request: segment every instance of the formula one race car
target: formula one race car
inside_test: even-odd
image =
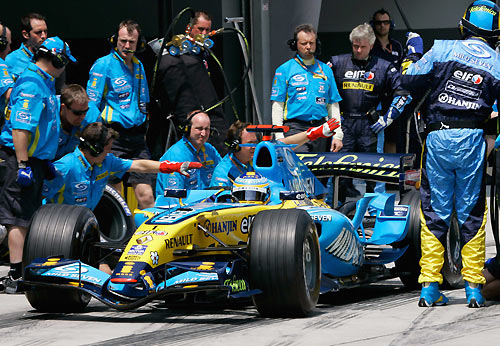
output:
[[[90,210],[76,206],[48,204],[39,209],[33,218],[25,248],[25,266],[24,281],[27,299],[34,308],[41,311],[82,311],[93,297],[111,307],[121,310],[133,309],[154,300],[162,300],[168,304],[190,298],[194,302],[222,299],[251,297],[260,314],[267,316],[305,316],[316,306],[319,294],[399,276],[411,283],[418,271],[418,256],[407,249],[413,246],[418,217],[409,205],[396,205],[394,194],[366,194],[345,214],[331,208],[322,201],[326,190],[313,173],[330,175],[329,170],[340,169],[335,164],[344,154],[324,152],[321,164],[315,159],[305,163],[295,154],[290,146],[264,140],[257,145],[254,157],[255,176],[265,178],[269,185],[266,200],[247,200],[244,196],[223,188],[212,190],[166,190],[165,195],[158,198],[155,207],[136,214],[137,229],[129,240],[120,242],[101,242],[98,223]],[[412,163],[412,156],[365,154],[379,164],[371,168],[378,176],[399,181]],[[122,253],[111,275],[96,269],[103,257],[117,252]],[[340,170],[364,172],[367,167],[346,169],[344,165]],[[385,265],[402,259],[399,265],[391,269]]]

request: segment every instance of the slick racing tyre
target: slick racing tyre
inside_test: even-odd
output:
[[[450,223],[450,227],[447,233],[446,244],[444,255],[444,262],[442,270],[443,280],[442,289],[452,289],[462,287],[463,283],[461,271],[463,266],[462,265],[461,247],[460,236],[460,231],[458,221],[456,215],[452,214]]]
[[[133,220],[133,216],[127,204],[120,194],[110,186],[106,185],[102,198],[94,210],[94,214],[100,226],[100,233],[103,241],[121,242],[127,240],[135,232],[135,225]]]
[[[396,261],[396,269],[400,274],[400,278],[406,288],[413,289],[417,289],[422,286],[417,282],[420,271],[419,263],[421,256],[421,249],[420,232],[421,228],[420,219],[420,195],[419,191],[413,190],[404,195],[400,202],[401,205],[410,205],[410,210],[409,227],[405,245],[409,246],[405,254]],[[462,266],[460,236],[458,223],[455,213],[451,218],[450,228],[447,234],[443,266],[441,272],[443,276],[443,283],[442,288],[447,289],[458,288],[463,284],[461,272]]]
[[[23,266],[29,265],[35,258],[54,256],[63,256],[70,259],[79,259],[88,264],[96,266],[96,261],[91,244],[99,240],[99,233],[97,220],[89,208],[71,205],[47,204],[40,208],[33,217],[23,252]],[[25,294],[32,307],[43,312],[75,312],[82,311],[88,304],[91,297],[77,290],[33,287],[27,290]]]
[[[288,210],[269,210],[258,213],[252,223],[249,240],[249,259],[250,282],[252,288],[261,289],[262,293],[253,296],[253,301],[260,315],[278,317],[307,316],[314,308],[319,298],[321,267],[319,243],[316,229],[309,215],[306,211],[298,209]]]
[[[410,211],[408,231],[406,238],[400,245],[404,246],[408,245],[408,248],[402,256],[394,263],[401,280],[405,287],[411,290],[420,288],[422,286],[418,283],[418,279],[420,272],[420,268],[419,261],[421,257],[420,236],[420,231],[421,227],[420,222],[420,193],[416,190],[412,190],[404,195],[399,203],[401,205],[410,205]]]

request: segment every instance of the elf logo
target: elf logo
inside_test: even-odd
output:
[[[457,79],[472,83],[472,84],[477,85],[481,84],[483,82],[483,78],[481,75],[467,72],[459,70],[455,70],[453,74],[453,77]]]
[[[344,75],[345,78],[349,79],[364,80],[368,80],[366,81],[372,80],[376,77],[374,73],[370,71],[359,70],[357,71],[346,71]]]

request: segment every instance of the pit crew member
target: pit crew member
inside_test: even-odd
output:
[[[18,78],[20,74],[24,71],[28,64],[34,60],[34,55],[42,43],[47,39],[48,31],[45,17],[43,15],[36,13],[30,13],[21,18],[21,33],[23,41],[21,44],[20,48],[10,53],[5,59],[8,65],[9,71],[14,79]]]
[[[127,172],[158,173],[169,173],[176,172],[185,176],[189,177],[188,170],[199,168],[202,164],[195,162],[176,162],[166,161],[160,162],[142,159],[132,160],[119,158],[112,154],[113,141],[119,137],[117,131],[108,128],[100,122],[94,122],[85,127],[81,135],[79,145],[73,152],[54,162],[57,175],[55,179],[45,182],[43,193],[49,203],[59,203],[85,206],[92,210],[96,207],[101,198],[106,185],[109,179],[114,176],[121,176]]]
[[[3,282],[6,293],[16,293],[18,288],[18,281],[22,274],[22,264],[23,246],[31,217],[42,202],[42,191],[43,179],[52,176],[54,171],[51,161],[56,153],[59,133],[58,121],[59,117],[55,92],[55,86],[54,79],[62,74],[68,61],[76,62],[70,51],[69,46],[58,37],[53,37],[44,41],[37,52],[34,63],[29,63],[25,70],[17,80],[12,92],[7,112],[6,120],[0,135],[0,224],[7,225],[9,245],[10,269],[8,277]]]
[[[339,102],[342,119],[342,128],[344,135],[342,152],[377,152],[377,134],[391,124],[401,113],[406,105],[411,101],[411,97],[403,91],[399,91],[401,75],[397,68],[389,62],[369,54],[375,41],[375,35],[372,28],[369,24],[365,23],[354,28],[349,36],[352,46],[352,53],[336,56],[332,56],[328,63],[333,72],[342,101]],[[380,115],[375,111],[378,104],[386,97],[392,98],[391,106],[384,115]],[[346,191],[339,191],[339,200],[345,200]],[[373,192],[374,183],[367,183],[367,191]],[[347,180],[343,180],[342,186],[348,186]]]
[[[160,137],[169,124],[165,120],[165,115],[174,114],[173,120],[179,137],[183,135],[182,128],[186,121],[188,113],[198,109],[208,109],[217,104],[219,100],[214,86],[210,77],[209,66],[207,61],[208,53],[203,50],[199,54],[189,53],[176,56],[170,55],[165,51],[160,60],[154,89],[155,97],[159,100],[160,116],[152,117],[151,121],[156,126],[151,126],[148,135],[148,141]],[[225,116],[222,105],[208,111],[212,127],[216,130],[210,136],[209,143],[213,145],[222,156],[228,151],[223,142],[229,126]],[[208,35],[212,27],[212,17],[205,11],[195,11],[186,28],[186,35],[194,39],[199,35]],[[166,146],[162,144],[161,150]],[[159,155],[163,154],[163,150]]]
[[[112,50],[109,54],[97,60],[90,70],[87,91],[90,100],[89,105],[89,116],[95,117],[95,113],[101,116],[103,122],[117,131],[120,136],[114,141],[113,154],[118,157],[130,159],[150,159],[150,154],[146,145],[145,136],[147,129],[147,116],[146,105],[149,101],[149,95],[145,72],[142,63],[134,56],[135,52],[144,48],[146,43],[138,23],[132,20],[124,20],[118,25],[117,32],[110,39]],[[154,206],[154,200],[151,175],[140,173],[132,173],[126,176],[126,182],[132,185],[140,208],[142,209]],[[121,191],[120,179],[114,178],[110,182],[117,191]]]
[[[393,63],[395,67],[399,69],[404,57],[403,45],[398,41],[392,38],[390,34],[395,26],[394,22],[389,13],[383,8],[381,8],[373,13],[370,23],[374,31],[376,38],[376,40],[371,51],[371,55],[375,56]]]
[[[159,174],[157,177],[156,190],[156,195],[163,195],[165,188],[180,189],[204,189],[209,187],[215,167],[218,165],[222,158],[217,151],[211,144],[207,142],[210,136],[210,118],[208,114],[200,110],[195,110],[188,114],[187,121],[183,128],[183,137],[166,151],[160,160],[200,162],[204,166],[194,172],[189,172],[191,176],[187,177],[177,173],[166,175]]]
[[[79,138],[82,130],[90,123],[97,121],[99,119],[91,119],[90,116],[86,116],[88,111],[88,104],[89,100],[86,92],[84,88],[77,84],[70,84],[63,88],[59,102],[60,126],[58,147],[55,159],[56,160],[73,151],[79,145]]]
[[[500,34],[499,25],[499,7],[491,1],[477,0],[467,7],[459,26],[463,40],[435,41],[433,47],[417,62],[411,65],[403,77],[403,87],[410,91],[430,89],[425,118],[427,136],[423,152],[421,178],[421,244],[422,254],[419,281],[422,285],[419,306],[444,305],[449,301],[437,288],[443,279],[440,273],[443,263],[444,245],[454,209],[460,229],[462,247],[461,251],[467,303],[472,309],[484,305],[481,287],[486,282],[482,272],[485,256],[485,162],[486,146],[483,127],[492,111],[492,106],[500,94],[500,62],[494,48]]]
[[[229,148],[229,152],[216,167],[211,182],[210,186],[231,186],[234,182],[235,178],[244,173],[254,171],[252,164],[255,149],[255,145],[258,141],[254,132],[249,132],[245,129],[251,124],[247,122],[242,122],[238,120],[229,127],[226,143]],[[341,126],[336,119],[333,118],[321,125],[291,136],[278,139],[286,144],[297,144],[296,148],[309,141],[313,141],[319,138],[327,138],[333,136],[336,129]],[[246,146],[243,144],[255,144],[252,146]]]
[[[297,52],[294,57],[277,68],[275,74],[271,93],[272,109],[272,121],[274,125],[286,125],[290,127],[290,131],[285,135],[289,136],[304,131],[313,126],[319,126],[326,120],[334,118],[340,122],[338,103],[341,99],[338,92],[332,72],[325,64],[315,59],[315,55],[319,49],[319,42],[315,28],[309,24],[298,25],[295,30],[293,39],[288,41],[291,50]],[[297,151],[321,152],[326,150],[326,139],[321,139],[297,148]],[[333,137],[330,150],[337,152],[342,148],[343,133],[340,128]],[[276,138],[282,138],[281,134]]]

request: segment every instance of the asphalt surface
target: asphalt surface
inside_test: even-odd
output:
[[[170,309],[156,303],[151,303],[137,310],[129,312],[118,312],[93,299],[84,313],[66,314],[36,313],[22,294],[14,295],[0,294],[0,345],[196,345],[327,345],[463,345],[494,344],[500,340],[500,303],[488,301],[485,308],[471,309],[466,306],[464,289],[444,291],[450,300],[447,306],[428,308],[417,307],[419,291],[406,291],[398,278],[374,284],[323,296],[311,317],[298,319],[271,319],[259,317],[257,310],[247,303],[234,306],[210,306],[179,309]],[[487,256],[495,255],[495,248],[491,233],[491,227],[487,224]],[[0,275],[4,276],[9,267],[0,265]]]

